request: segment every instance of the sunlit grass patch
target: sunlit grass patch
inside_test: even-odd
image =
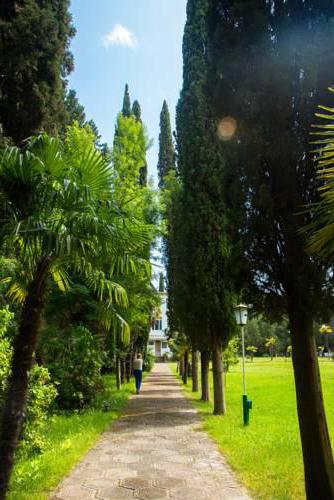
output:
[[[242,423],[242,384],[241,363],[231,368],[226,380],[227,416],[212,416],[212,403],[199,402],[199,394],[191,393],[191,379],[185,389],[187,396],[190,397],[203,418],[204,429],[212,436],[240,478],[256,499],[267,499],[293,500],[305,498],[301,449],[297,416],[292,364],[290,359],[277,358],[272,361],[268,358],[254,358],[254,362],[247,362],[247,395],[253,402],[249,427],[244,427]],[[320,359],[323,388],[329,426],[333,441],[334,435],[334,363],[330,360]],[[210,381],[212,386],[212,374]]]

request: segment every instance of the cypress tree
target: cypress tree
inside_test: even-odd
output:
[[[162,188],[164,184],[164,179],[170,170],[175,168],[175,156],[170,120],[170,116],[168,106],[166,100],[164,100],[160,116],[160,123],[159,146],[158,173],[159,179],[159,188]]]
[[[85,106],[81,105],[77,97],[76,90],[70,89],[67,94],[65,100],[65,104],[67,115],[67,120],[66,120],[68,124],[72,124],[74,120],[77,121],[80,127],[83,127],[86,121],[86,117],[84,107]]]
[[[65,93],[66,77],[73,68],[73,59],[68,49],[71,37],[75,34],[69,10],[69,0],[55,0],[51,2],[36,0],[21,1],[8,0],[1,3],[0,12],[0,67],[1,81],[0,104],[0,122],[3,128],[3,134],[18,144],[24,139],[41,130],[56,134],[66,122],[66,114],[64,101]]]
[[[180,176],[182,181],[179,215],[175,214],[177,228],[174,267],[177,281],[175,307],[188,337],[201,344],[200,349],[207,350],[209,346],[212,350],[214,390],[214,414],[225,413],[223,378],[222,353],[235,329],[235,323],[233,309],[233,296],[229,274],[229,257],[230,247],[226,230],[227,211],[225,204],[224,184],[225,164],[221,160],[220,147],[216,133],[216,125],[212,115],[211,97],[207,91],[209,72],[207,28],[207,20],[209,0],[188,0],[187,9],[187,18],[183,42],[183,58],[184,62],[183,85],[177,109],[177,146]],[[200,313],[201,320],[197,321]]]
[[[141,108],[139,103],[138,100],[136,100],[133,102],[132,109],[132,113],[138,121],[142,122],[141,115]]]
[[[126,84],[125,87],[124,95],[123,100],[122,113],[124,117],[130,117],[131,115],[131,104],[129,91],[128,84]]]
[[[237,244],[244,243],[249,269],[248,296],[258,309],[276,316],[287,314],[289,318],[298,413],[303,455],[307,499],[334,498],[334,465],[323,400],[313,329],[313,321],[326,311],[329,294],[325,269],[309,257],[305,249],[304,235],[299,230],[309,222],[309,214],[300,208],[316,201],[314,166],[309,154],[309,134],[316,103],[326,104],[326,89],[333,81],[332,69],[334,64],[332,21],[334,14],[333,2],[326,0],[309,0],[305,2],[290,0],[272,2],[253,0],[247,2],[220,0],[211,0],[209,20],[209,59],[215,66],[211,80],[217,118],[232,117],[237,120],[238,128],[235,138],[224,143],[224,154],[234,178],[230,178],[230,202],[238,231],[235,235]]]

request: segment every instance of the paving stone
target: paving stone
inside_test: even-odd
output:
[[[141,500],[174,498],[180,500],[251,500],[246,491],[239,483],[215,444],[203,430],[200,418],[189,402],[183,395],[180,385],[166,364],[156,364],[151,374],[144,382],[141,394],[131,398],[120,419],[114,422],[111,429],[102,435],[100,440],[87,454],[83,460],[63,482],[51,498],[55,500],[84,500],[94,498],[104,500],[131,498]]]
[[[141,488],[150,487],[152,482],[150,479],[136,478],[126,478],[119,483],[123,487],[131,489],[136,490]]]
[[[155,486],[167,489],[176,488],[176,487],[185,486],[186,482],[185,479],[183,479],[172,477],[168,477],[164,478],[160,478],[155,481],[154,482],[154,486]]]
[[[135,491],[134,493],[134,497],[141,500],[154,499],[160,499],[168,497],[168,491],[165,489],[160,488],[156,487],[147,487],[145,488],[141,488]]]
[[[111,500],[111,499],[115,500],[125,498],[133,498],[133,490],[128,489],[120,487],[112,487],[108,488],[103,488],[97,491],[96,498],[103,500]]]

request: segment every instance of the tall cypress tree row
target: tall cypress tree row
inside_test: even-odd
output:
[[[3,135],[11,138],[17,145],[24,139],[41,130],[45,130],[50,133],[57,133],[66,122],[66,114],[64,105],[66,77],[73,68],[73,59],[68,49],[71,37],[75,34],[69,10],[69,0],[40,1],[36,0],[9,0],[1,3],[0,10],[0,120],[3,130]]]
[[[164,179],[170,170],[175,168],[175,155],[170,120],[170,116],[168,106],[166,100],[164,100],[160,116],[160,123],[159,146],[158,171],[159,179],[159,188],[162,188],[164,184]]]
[[[216,133],[216,125],[212,115],[211,98],[207,91],[209,76],[209,62],[207,58],[208,41],[207,36],[207,21],[209,0],[189,0],[187,6],[187,18],[183,42],[183,55],[184,63],[183,86],[177,109],[177,141],[180,177],[182,181],[181,207],[176,225],[178,229],[176,252],[180,252],[174,260],[178,286],[183,297],[176,301],[175,308],[187,335],[192,336],[195,317],[197,327],[201,322],[201,331],[197,331],[196,340],[199,339],[202,345],[211,347],[213,364],[214,392],[214,414],[225,413],[222,358],[222,352],[235,328],[233,308],[233,296],[229,277],[228,266],[230,248],[226,228],[227,211],[225,206],[224,179],[225,164],[221,159],[220,146]]]
[[[122,113],[124,117],[130,117],[131,115],[131,104],[129,91],[128,84],[126,84],[125,87],[124,95],[123,100]]]
[[[314,167],[309,152],[309,133],[317,102],[326,103],[326,88],[333,83],[333,66],[334,62],[332,21],[334,14],[333,2],[328,0],[305,1],[289,0],[270,2],[263,0],[238,1],[210,0],[209,31],[210,60],[215,66],[211,80],[217,118],[231,117],[236,120],[238,127],[235,138],[225,143],[224,152],[231,173],[229,194],[238,233],[234,236],[242,236],[249,268],[249,297],[258,309],[277,316],[287,314],[289,318],[298,413],[305,472],[306,492],[309,499],[334,499],[334,466],[323,401],[313,328],[313,321],[323,314],[331,294],[325,269],[311,259],[305,250],[304,236],[299,230],[310,221],[302,208],[316,200]]]

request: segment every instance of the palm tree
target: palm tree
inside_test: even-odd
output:
[[[25,410],[29,372],[32,366],[40,328],[41,318],[46,299],[48,283],[52,277],[62,290],[71,286],[70,274],[80,275],[95,292],[110,315],[115,305],[127,306],[127,296],[124,288],[112,280],[113,274],[135,269],[136,264],[132,256],[146,240],[145,229],[133,220],[129,220],[112,204],[113,194],[111,168],[99,152],[91,145],[77,150],[75,155],[69,153],[57,139],[42,135],[28,141],[26,149],[22,152],[17,148],[7,148],[0,155],[0,248],[14,256],[18,264],[18,274],[16,279],[8,278],[9,295],[22,301],[22,312],[17,335],[15,341],[9,386],[1,422],[0,443],[0,499],[5,498],[12,470],[14,453],[17,447]]]
[[[271,360],[273,360],[273,358],[277,343],[277,338],[276,338],[272,336],[272,337],[266,339],[266,341],[265,345],[268,349],[270,354]]]

